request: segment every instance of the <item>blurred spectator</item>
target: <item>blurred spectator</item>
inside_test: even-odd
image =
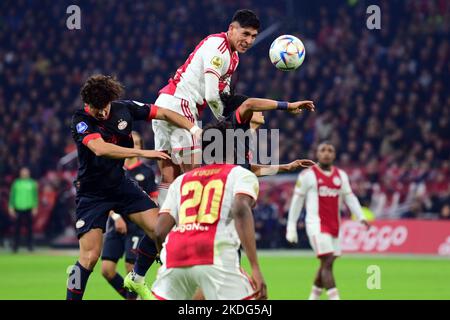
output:
[[[21,168],[19,178],[14,181],[11,188],[9,206],[9,214],[15,218],[15,231],[14,236],[13,251],[16,253],[20,245],[21,228],[24,223],[27,235],[27,246],[29,251],[33,250],[32,228],[33,224],[33,216],[36,216],[39,202],[38,197],[38,187],[37,182],[30,177],[30,170],[26,167]]]
[[[269,196],[264,196],[259,198],[256,208],[254,209],[255,223],[255,230],[258,235],[258,247],[263,248],[274,248],[278,246],[278,242],[280,238],[278,234],[279,233],[278,212],[277,207],[271,203]]]
[[[442,219],[450,219],[450,204],[445,204],[442,208],[440,214]]]

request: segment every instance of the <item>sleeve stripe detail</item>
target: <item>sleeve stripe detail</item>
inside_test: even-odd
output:
[[[87,146],[88,142],[95,139],[101,138],[101,135],[98,133],[92,133],[87,135],[83,138],[82,143]]]
[[[221,76],[220,75],[218,72],[210,68],[207,68],[205,71],[205,73],[211,73],[215,75],[220,79]]]
[[[150,121],[155,118],[157,114],[158,108],[157,106],[152,104],[150,108],[149,114],[147,120],[148,121]]]

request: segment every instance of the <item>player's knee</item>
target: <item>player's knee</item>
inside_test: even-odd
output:
[[[113,279],[116,273],[115,269],[109,265],[107,264],[102,263],[102,267],[101,270],[103,277],[109,280]]]
[[[96,249],[92,249],[84,252],[80,254],[80,261],[87,269],[92,270],[95,266],[100,257],[100,250]]]

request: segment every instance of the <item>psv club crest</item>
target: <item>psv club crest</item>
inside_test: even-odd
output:
[[[124,130],[127,126],[128,125],[127,121],[126,121],[122,119],[120,119],[117,127],[118,127],[119,130]]]

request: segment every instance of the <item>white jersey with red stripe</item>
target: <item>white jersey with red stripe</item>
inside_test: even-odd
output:
[[[256,200],[259,192],[259,183],[254,173],[237,165],[221,164],[213,164],[194,169],[178,177],[170,186],[167,197],[160,210],[160,214],[168,213],[176,220],[176,226],[168,235],[163,246],[161,257],[164,265],[168,268],[188,267],[198,265],[207,265],[226,266],[239,268],[238,250],[240,246],[240,241],[231,212],[234,199],[237,194],[246,194]]]
[[[159,93],[171,95],[189,102],[189,107],[194,108],[205,105],[205,73],[211,73],[216,75],[219,79],[219,91],[222,92],[230,85],[232,75],[235,71],[239,62],[239,57],[236,51],[232,51],[226,33],[221,33],[210,35],[201,41],[190,55],[183,65],[179,67],[174,76],[169,82]],[[212,110],[216,116],[224,110]],[[196,115],[198,110],[192,110],[192,114]]]
[[[340,209],[345,195],[352,193],[351,188],[347,174],[342,170],[333,166],[329,172],[321,170],[317,165],[304,171],[299,175],[294,192],[302,196],[306,196],[306,215],[305,222],[307,230],[309,236],[320,233],[327,233],[337,238],[339,234],[340,218]]]

